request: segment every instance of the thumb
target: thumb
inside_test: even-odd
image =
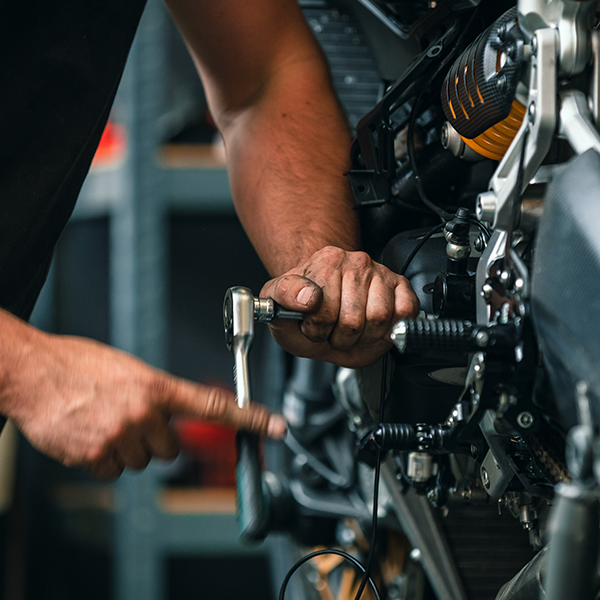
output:
[[[274,439],[282,439],[288,429],[285,420],[279,415],[272,414],[263,406],[259,404],[251,404],[247,409],[241,409],[237,406],[235,393],[219,387],[201,385],[171,376],[164,376],[160,384],[158,403],[166,407],[170,414],[183,415],[196,418],[250,431],[259,435],[266,435]]]
[[[261,297],[269,297],[279,304],[290,310],[294,310],[304,312],[312,312],[317,310],[320,306],[323,300],[323,291],[318,285],[309,279],[300,275],[286,274],[271,280],[264,285],[260,293]]]

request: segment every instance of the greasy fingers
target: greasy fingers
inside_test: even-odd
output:
[[[197,384],[173,377],[165,376],[158,386],[161,396],[157,398],[157,402],[165,403],[170,413],[188,416],[210,421],[214,421],[240,429],[244,429],[262,435],[266,435],[274,439],[282,439],[287,429],[286,423],[281,416],[272,414],[260,404],[252,404],[246,409],[241,409],[237,406],[235,394],[225,389]]]
[[[395,301],[394,322],[395,322],[403,318],[414,318],[418,315],[420,307],[420,302],[406,278],[398,276],[400,278],[398,286],[395,289]]]
[[[316,311],[321,305],[323,297],[323,293],[320,287],[313,281],[306,277],[291,272],[268,281],[263,287],[260,293],[261,297],[269,297],[290,310],[305,312],[309,312]]]
[[[395,311],[395,297],[397,288],[392,288],[384,283],[381,278],[374,278],[371,282],[366,303],[366,321],[367,325],[361,337],[361,342],[366,345],[373,344],[386,337],[397,319],[397,314]]]
[[[389,337],[393,324],[403,318],[417,316],[419,305],[417,297],[406,279],[374,261],[365,252],[349,252],[335,247],[326,247],[314,254],[308,261],[280,277],[266,284],[261,292],[261,296],[269,296],[287,308],[299,310],[289,303],[290,289],[295,286],[294,290],[309,279],[322,290],[322,299],[313,307],[307,307],[303,323],[272,322],[271,330],[276,340],[289,351],[299,355],[333,362],[343,366],[365,366],[375,361],[389,349]]]

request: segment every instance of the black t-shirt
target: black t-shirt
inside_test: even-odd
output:
[[[45,279],[53,249],[70,215],[105,125],[133,38],[146,0],[20,0],[3,3],[0,20],[0,306],[23,318],[28,318]]]

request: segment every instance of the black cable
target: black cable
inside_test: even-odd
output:
[[[364,576],[354,600],[360,600],[369,578],[369,574],[375,551],[377,531],[379,486],[380,477],[382,452],[381,448],[377,448],[374,486],[373,503],[372,529],[369,553]],[[377,427],[383,422],[384,416],[387,378],[387,364],[388,354],[385,354],[382,360],[382,370],[379,413]]]
[[[430,230],[425,235],[417,244],[411,253],[406,260],[403,266],[398,273],[403,276],[404,276],[406,272],[412,261],[427,241],[436,233],[444,229],[444,224],[440,223]]]
[[[489,229],[481,222],[475,217],[471,217],[471,222],[477,226],[483,233],[486,237],[488,241],[489,241],[491,237],[491,233]]]
[[[473,22],[485,0],[482,0],[478,6],[474,10],[465,27],[457,39],[452,49],[444,59],[442,59],[433,74],[421,89],[414,102],[411,111],[407,135],[407,145],[408,155],[411,162],[418,194],[424,204],[439,216],[442,221],[451,220],[454,216],[435,204],[429,199],[423,185],[416,160],[415,143],[415,127],[419,109],[423,96],[432,83],[437,79],[443,70],[447,68],[450,62],[454,57],[469,31]]]
[[[356,595],[354,600],[360,600],[363,592],[368,583],[373,591],[377,600],[381,600],[380,594],[376,585],[369,574],[374,556],[375,550],[377,531],[379,486],[381,467],[382,450],[378,448],[376,457],[375,478],[374,485],[372,527],[369,553],[366,567],[361,564],[356,558],[343,551],[335,549],[327,549],[313,552],[305,556],[295,563],[293,567],[289,570],[281,586],[279,596],[279,600],[284,600],[285,591],[291,578],[298,569],[304,564],[313,558],[323,555],[332,554],[340,556],[350,562],[364,574]],[[387,362],[388,356],[386,353],[382,360],[382,375],[380,397],[380,403],[378,421],[377,425],[383,423],[385,403],[385,397],[387,378]]]
[[[335,549],[326,549],[313,552],[305,556],[297,562],[287,574],[280,589],[279,600],[283,600],[286,589],[290,579],[300,567],[310,560],[318,556],[331,554],[340,556],[351,563],[362,572],[365,573],[366,571],[365,567],[353,556],[343,551]],[[373,590],[377,600],[381,600],[379,592],[373,580],[369,576],[368,580]]]

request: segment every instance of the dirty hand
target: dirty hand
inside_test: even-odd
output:
[[[154,369],[136,358],[99,343],[83,338],[48,335],[23,324],[27,329],[27,345],[18,358],[17,368],[0,379],[0,405],[4,414],[11,418],[31,443],[41,451],[66,465],[85,468],[98,478],[117,478],[126,467],[137,469],[145,468],[152,456],[171,460],[179,453],[178,439],[169,422],[171,415],[184,415],[222,423],[280,439],[286,430],[282,417],[272,415],[260,405],[252,405],[247,411],[237,408],[234,394],[222,389],[195,384]]]
[[[341,366],[356,368],[371,364],[391,348],[389,335],[393,324],[402,318],[413,317],[418,313],[419,301],[406,279],[372,260],[364,252],[350,252],[334,247],[325,247],[300,266],[268,282],[261,291],[261,297],[271,297],[286,308],[307,313],[303,321],[275,320],[271,325],[271,331],[276,341],[292,354],[332,362]]]

